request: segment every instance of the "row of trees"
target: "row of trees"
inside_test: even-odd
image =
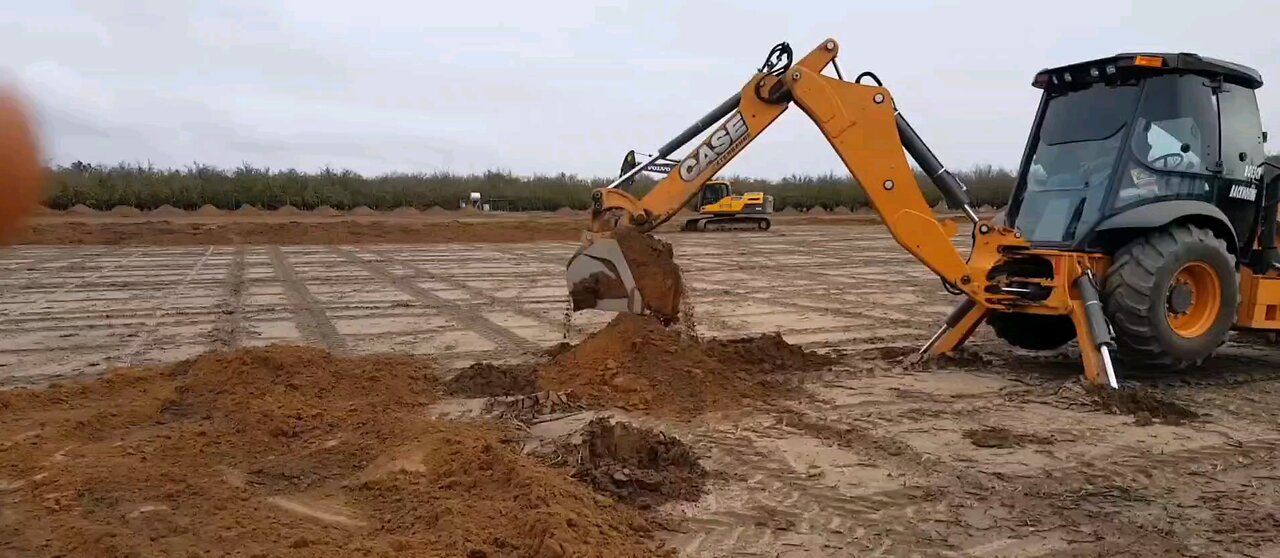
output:
[[[383,210],[409,206],[423,209],[433,206],[454,208],[472,192],[480,192],[503,208],[515,211],[552,211],[560,208],[585,209],[590,205],[590,190],[607,184],[609,179],[581,177],[562,173],[548,176],[522,176],[494,171],[474,175],[396,173],[367,177],[348,170],[325,169],[315,173],[244,166],[228,170],[199,164],[180,169],[165,169],[136,164],[96,165],[77,162],[51,169],[47,206],[60,210],[81,204],[100,210],[125,205],[147,210],[166,205],[192,210],[207,204],[223,209],[234,209],[246,204],[268,210],[290,205],[304,210],[324,206],[342,210],[362,206]],[[850,176],[827,174],[807,176],[796,175],[777,180],[731,177],[738,192],[762,190],[774,196],[778,210],[789,207],[805,210],[817,207],[831,209],[842,206],[854,209],[868,205],[866,195]],[[1012,171],[990,166],[979,166],[956,174],[968,185],[976,205],[1004,205],[1016,179]],[[941,199],[925,176],[917,174],[931,205]],[[653,180],[643,180],[635,187],[641,191],[652,186]]]

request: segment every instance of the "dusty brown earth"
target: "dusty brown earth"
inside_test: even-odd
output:
[[[534,458],[522,455],[510,441],[514,432],[493,423],[428,419],[422,412],[435,397],[432,364],[415,357],[337,357],[319,349],[279,346],[207,356],[166,367],[120,370],[99,381],[0,393],[0,437],[6,441],[0,456],[0,553],[22,555],[198,555],[225,553],[264,556],[366,555],[485,556],[651,556],[658,554],[649,519],[602,496]],[[619,454],[592,450],[587,461]],[[627,457],[648,447],[644,443],[628,445]]]
[[[588,219],[585,213],[486,213],[442,210],[404,213],[382,213],[356,210],[342,214],[332,212],[263,211],[250,207],[235,211],[221,211],[211,207],[188,212],[169,207],[144,213],[127,207],[115,212],[100,212],[79,205],[80,209],[61,212],[44,212],[29,218],[25,233],[21,233],[10,243],[22,245],[130,245],[185,246],[250,244],[280,244],[305,245],[394,243],[429,244],[464,242],[498,243],[565,240],[572,241],[580,239]],[[835,222],[874,223],[875,216],[824,215],[783,218],[778,223],[788,225],[830,224]],[[678,224],[670,223],[663,228],[675,230]]]
[[[917,366],[903,361],[932,331],[952,300],[877,228],[766,234],[670,235],[700,305],[698,327],[718,334],[782,330],[789,340],[835,359],[811,370],[765,336],[742,347],[714,339],[677,341],[676,332],[640,324],[612,342],[559,346],[552,356],[510,340],[476,354],[524,352],[523,375],[479,373],[452,395],[438,393],[453,375],[415,358],[370,366],[339,360],[360,377],[322,372],[246,372],[257,392],[217,374],[197,383],[197,365],[139,370],[83,388],[64,386],[5,399],[0,415],[0,546],[0,555],[123,554],[101,544],[122,544],[142,555],[244,546],[263,555],[385,554],[461,555],[472,541],[489,555],[518,555],[588,545],[614,555],[651,555],[654,538],[686,556],[1276,556],[1280,550],[1280,353],[1266,337],[1238,335],[1202,368],[1174,375],[1121,371],[1129,390],[1114,396],[1081,388],[1077,357],[1071,350],[1042,354],[1014,350],[995,341],[985,327],[962,354]],[[475,318],[511,306],[483,296],[499,268],[477,259],[463,281],[441,281],[469,249],[431,246],[430,258],[407,260],[434,274],[407,275],[440,292],[461,291],[476,298],[466,308],[435,297],[392,317],[426,323],[448,317],[442,332],[473,328],[501,342],[501,329]],[[339,249],[290,254],[307,276],[285,278],[324,294],[325,278],[378,270],[378,279],[416,293],[376,247],[355,251],[363,268],[343,268],[320,260]],[[343,322],[352,308],[331,302],[289,306],[300,324],[335,322],[343,327],[317,339],[351,351],[367,322]],[[13,335],[51,322],[20,315],[66,285],[8,290]],[[362,472],[418,447],[441,448],[441,459],[411,453],[393,481],[363,489]],[[532,500],[549,522],[502,528],[500,548],[488,526],[519,515]],[[531,244],[482,248],[513,266],[539,251]],[[59,326],[48,338],[84,338],[89,321]],[[600,432],[604,458],[581,456],[586,433]],[[633,377],[659,394],[644,400],[626,387]],[[368,280],[332,297],[349,300],[374,285]],[[546,268],[559,268],[567,255],[547,249]],[[601,416],[632,427],[588,428]],[[407,383],[375,372],[384,369],[422,380]],[[493,316],[506,327],[529,327],[506,316]],[[247,277],[248,265],[215,276]],[[57,257],[64,252],[35,250],[30,258]],[[536,371],[537,392],[529,394],[528,370]],[[106,312],[86,303],[86,321]],[[458,416],[422,410],[444,405]],[[458,527],[440,509],[470,522]],[[712,372],[690,372],[694,360]],[[643,452],[624,451],[638,440]]]

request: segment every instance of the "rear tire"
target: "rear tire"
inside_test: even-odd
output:
[[[1234,260],[1225,242],[1206,229],[1188,224],[1176,224],[1150,233],[1134,240],[1117,252],[1107,273],[1103,295],[1105,311],[1115,331],[1119,357],[1128,365],[1175,370],[1200,364],[1224,343],[1235,320],[1239,298],[1239,281]]]
[[[769,219],[765,219],[759,222],[758,227],[761,231],[768,231],[771,227],[771,222]]]
[[[1056,349],[1077,338],[1074,324],[1069,317],[1020,313],[1008,313],[1000,312],[989,315],[986,320],[999,338],[1018,348],[1035,351],[1047,351]]]

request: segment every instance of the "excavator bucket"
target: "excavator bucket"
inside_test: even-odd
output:
[[[665,323],[677,322],[683,294],[683,284],[679,268],[675,265],[670,245],[649,235],[628,229],[606,233],[584,233],[583,244],[570,260],[566,272],[573,311],[593,308],[606,311],[653,315]]]

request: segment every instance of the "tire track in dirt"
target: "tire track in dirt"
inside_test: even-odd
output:
[[[299,331],[307,341],[320,344],[330,351],[339,353],[346,352],[348,348],[345,340],[339,333],[325,311],[322,304],[296,275],[286,256],[279,246],[272,245],[266,249],[277,276],[283,284],[285,293],[293,310],[294,319]]]
[[[541,346],[518,335],[480,314],[452,301],[445,299],[414,283],[411,277],[397,276],[381,263],[363,258],[358,254],[348,249],[335,246],[328,246],[330,252],[345,260],[358,266],[371,275],[395,287],[402,292],[434,309],[442,311],[455,324],[474,331],[482,337],[496,344],[501,350],[511,353],[535,353],[542,350]],[[367,250],[379,260],[389,260],[413,271],[416,278],[419,274],[435,279],[415,266],[398,261],[377,251]]]
[[[243,245],[237,245],[224,281],[224,298],[219,321],[210,332],[210,344],[212,349],[228,351],[239,348],[242,335],[242,318],[244,307],[244,297],[247,286],[245,275],[246,253]]]

